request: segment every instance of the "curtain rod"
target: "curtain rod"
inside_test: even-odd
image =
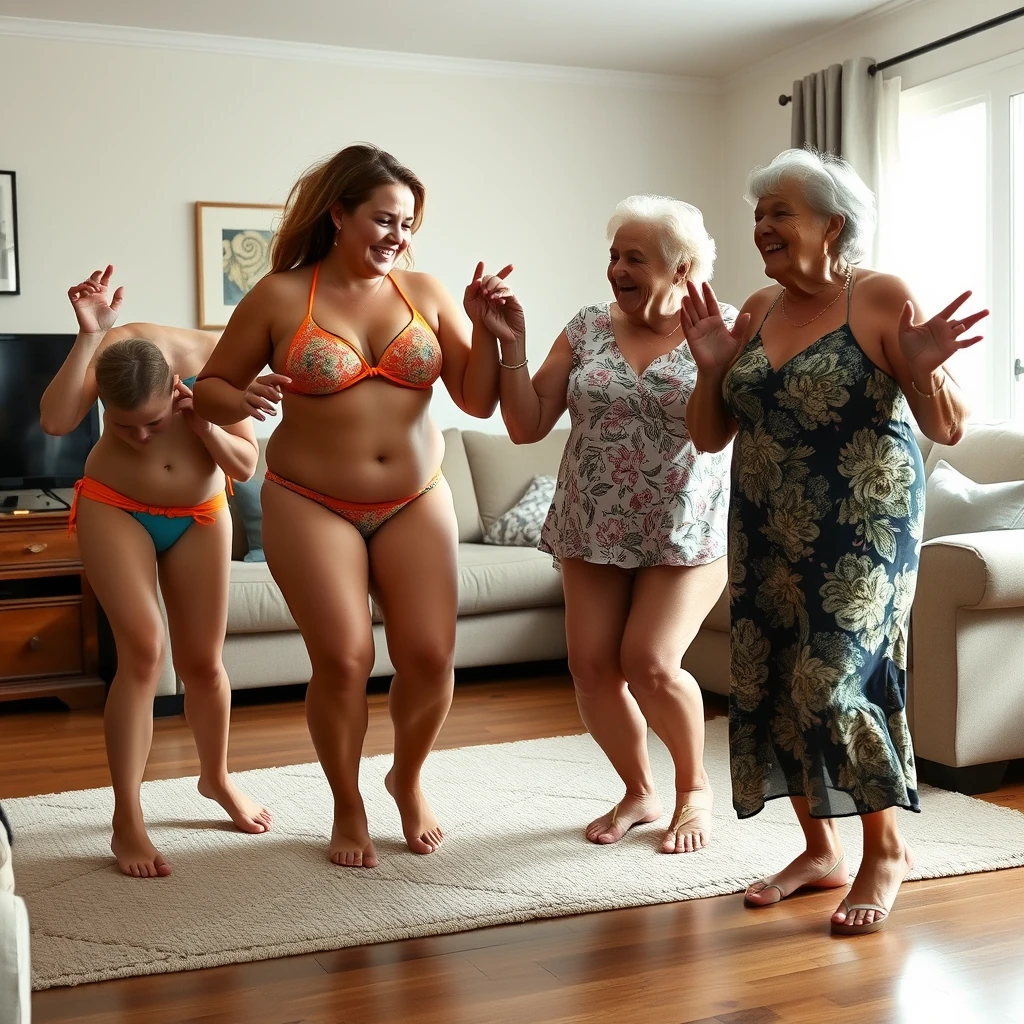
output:
[[[868,73],[872,76],[897,64],[910,60],[1024,16],[1024,6],[968,28],[869,66]],[[784,106],[792,101],[792,96],[784,94],[779,96],[779,104]]]

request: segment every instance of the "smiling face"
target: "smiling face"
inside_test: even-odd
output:
[[[666,261],[660,243],[658,228],[644,221],[623,224],[616,232],[610,246],[607,276],[619,308],[626,314],[673,311],[672,291],[675,286],[685,282],[686,264],[676,268]]]
[[[105,403],[104,425],[107,430],[137,450],[142,450],[149,444],[153,437],[166,431],[173,421],[173,394],[153,396],[134,409],[125,409],[115,405]]]
[[[398,258],[410,247],[416,212],[414,196],[409,187],[399,183],[377,186],[368,200],[349,213],[336,204],[331,211],[335,223],[338,227],[337,245],[349,266],[361,276],[371,277],[387,275],[393,269]]]
[[[808,206],[801,181],[793,179],[784,179],[774,191],[758,200],[754,213],[754,241],[764,260],[765,272],[768,277],[779,280],[793,274],[812,275],[819,271],[824,263],[831,264],[832,258],[828,254],[846,223],[841,215],[826,216]]]

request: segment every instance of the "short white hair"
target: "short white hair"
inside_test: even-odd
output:
[[[769,165],[756,168],[749,174],[745,198],[752,206],[767,195],[777,192],[782,181],[795,181],[801,183],[807,203],[819,213],[827,217],[842,215],[846,221],[836,242],[836,254],[849,264],[860,263],[867,254],[874,233],[876,216],[874,194],[846,160],[808,147],[803,149],[788,149],[779,154]]]
[[[688,264],[687,279],[698,282],[711,280],[716,252],[715,242],[706,229],[701,211],[689,203],[661,195],[641,194],[628,197],[617,204],[608,224],[607,231],[608,239],[612,240],[619,229],[627,224],[642,223],[656,227],[661,253],[670,266],[676,267],[684,263]]]

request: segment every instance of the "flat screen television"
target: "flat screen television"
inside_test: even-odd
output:
[[[75,342],[75,334],[18,334],[0,333],[0,490],[52,489],[70,487],[82,476],[87,455],[99,438],[100,426],[98,404],[94,406],[75,430],[63,437],[50,437],[40,427],[39,403],[41,396],[65,360]]]

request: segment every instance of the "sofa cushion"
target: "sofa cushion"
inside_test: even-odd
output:
[[[499,517],[515,505],[525,492],[534,478],[539,475],[557,476],[562,455],[568,436],[568,429],[555,429],[543,440],[534,444],[517,446],[505,434],[491,434],[474,431],[464,431],[462,435],[475,489],[476,498],[484,531]]]
[[[503,546],[523,546],[537,548],[540,543],[542,528],[553,498],[556,482],[554,476],[536,476],[517,504],[494,521],[483,536],[483,543]]]
[[[445,444],[445,452],[442,464],[442,470],[452,492],[458,525],[460,542],[466,543],[480,541],[482,536],[480,517],[472,476],[461,432],[456,428],[449,428],[443,432]]]
[[[233,561],[230,568],[227,634],[275,631],[289,631],[297,628],[278,585],[274,581],[266,562],[249,562]]]
[[[924,540],[971,533],[1024,528],[1024,481],[979,484],[960,473],[944,461],[939,461],[928,478]]]
[[[926,470],[929,475],[940,461],[944,461],[969,479],[982,484],[989,484],[1024,479],[1024,424],[1007,421],[993,424],[969,424],[961,441],[955,446],[935,444],[930,449],[926,462]]]
[[[515,610],[558,606],[564,603],[560,573],[554,569],[551,557],[533,548],[507,547],[470,543],[459,545],[459,587],[458,614],[462,616]],[[373,622],[383,621],[380,610],[374,601],[372,605]]]
[[[231,558],[240,562],[250,549],[242,505],[239,501],[240,494],[228,497],[229,508],[231,512],[233,533]],[[269,437],[257,437],[259,453],[256,470],[246,486],[250,494],[254,492],[258,496],[264,480],[266,471],[266,448]],[[237,482],[233,485],[238,493],[239,487]],[[260,515],[260,528],[262,524],[262,509]]]

